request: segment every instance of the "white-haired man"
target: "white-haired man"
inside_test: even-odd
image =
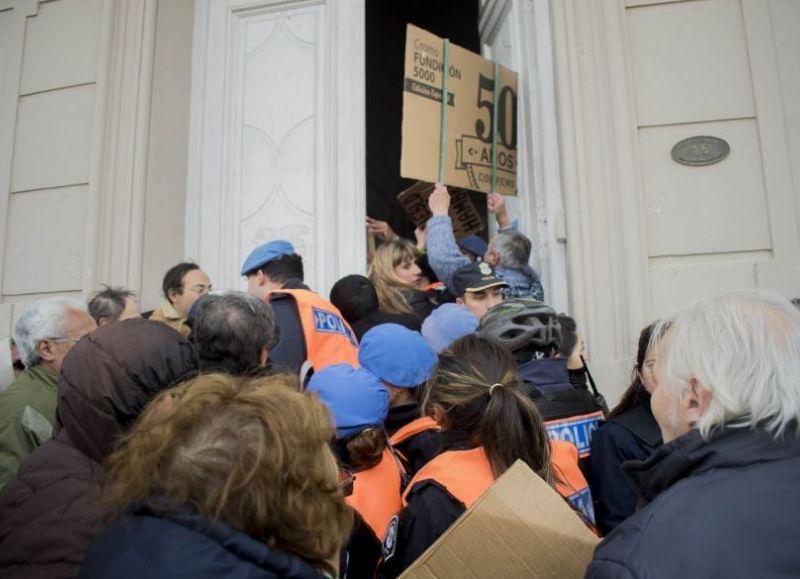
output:
[[[30,305],[21,315],[14,328],[14,339],[26,369],[0,396],[0,489],[14,476],[22,460],[51,436],[54,422],[57,396],[56,386],[62,363],[67,353],[77,341],[97,327],[94,319],[90,316],[84,303],[76,299],[56,297],[39,300]]]
[[[666,444],[645,461],[624,466],[646,505],[617,528],[597,548],[586,578],[708,578],[800,577],[800,502],[796,499],[800,483],[800,314],[789,300],[771,293],[750,291],[732,293],[695,302],[657,326],[656,384],[650,403]]]

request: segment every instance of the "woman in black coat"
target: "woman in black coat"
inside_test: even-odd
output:
[[[644,460],[661,445],[661,433],[650,409],[650,394],[654,388],[653,367],[655,360],[649,348],[653,324],[643,329],[639,338],[636,364],[632,372],[632,381],[618,405],[611,411],[607,420],[592,436],[591,455],[587,476],[594,501],[594,508],[597,526],[602,535],[606,535],[627,518],[634,513],[638,499],[635,490],[622,471],[622,463],[628,460]]]

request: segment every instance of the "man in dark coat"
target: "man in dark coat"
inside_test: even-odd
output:
[[[102,521],[103,511],[98,501],[102,477],[102,462],[112,451],[115,440],[131,425],[150,400],[160,391],[193,376],[197,370],[197,356],[190,343],[168,325],[141,319],[133,319],[102,327],[76,344],[65,358],[58,387],[57,415],[53,438],[44,443],[23,462],[17,474],[0,492],[0,576],[10,579],[69,578],[77,576],[85,551]]]
[[[646,506],[616,528],[597,548],[586,577],[590,579],[709,578],[800,577],[800,507],[796,497],[800,482],[800,389],[796,388],[800,369],[800,314],[788,300],[775,294],[754,291],[733,293],[696,302],[658,325],[653,335],[661,337],[656,350],[656,384],[650,403],[666,444],[644,461],[624,465]]]

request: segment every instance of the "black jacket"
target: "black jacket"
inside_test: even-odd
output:
[[[131,512],[114,521],[100,532],[88,551],[79,577],[90,579],[171,579],[177,577],[188,577],[199,579],[224,577],[235,579],[322,579],[324,575],[297,557],[271,548],[262,542],[219,522],[214,522],[185,508],[162,512],[155,510],[144,501],[133,505]]]
[[[419,318],[420,322],[424,321],[432,312],[435,308],[435,304],[431,302],[427,295],[419,290],[402,288],[401,292],[406,301],[413,311],[415,315]]]
[[[800,437],[790,434],[778,441],[761,431],[727,428],[716,433],[705,443],[696,430],[663,446],[644,462],[626,464],[625,469],[630,475],[642,499],[649,504],[616,528],[595,550],[594,559],[586,574],[587,579],[615,578],[624,579],[766,578],[800,577],[800,502],[796,499],[800,485]]]
[[[593,395],[585,386],[576,386],[570,380],[566,358],[547,358],[528,362],[519,366],[518,373],[528,394],[536,405],[550,437],[570,442],[576,446],[581,456],[580,463],[582,471],[586,472],[588,458],[590,454],[592,434],[603,420],[602,408]],[[594,414],[592,418],[578,418]]]
[[[270,304],[273,309],[278,336],[276,345],[269,352],[270,367],[275,371],[287,371],[296,375],[307,358],[306,343],[297,305],[294,299],[289,294],[282,294],[277,291],[271,295]],[[287,289],[309,289],[301,280],[293,278],[288,280],[283,287]]]
[[[378,572],[378,577],[387,579],[398,577],[444,533],[466,510],[463,504],[455,499],[442,487],[434,481],[423,481],[416,484],[409,498],[409,503],[400,514],[393,543],[395,551],[384,554],[385,559]]]
[[[393,314],[381,312],[379,309],[374,311],[351,323],[351,327],[357,338],[360,342],[364,334],[375,326],[386,323],[396,323],[414,331],[421,331],[421,320],[414,314]]]
[[[425,480],[415,484],[408,496],[408,503],[399,515],[397,524],[386,533],[392,539],[384,541],[384,561],[378,571],[378,577],[386,579],[397,577],[406,569],[452,525],[466,510],[464,504],[457,500],[445,489],[435,481]],[[452,431],[441,432],[442,452],[449,450],[465,450],[473,447],[463,433]]]
[[[602,535],[606,535],[628,517],[635,512],[638,499],[635,489],[623,472],[622,463],[631,460],[642,461],[652,454],[661,443],[661,433],[650,409],[650,395],[642,388],[637,397],[635,405],[618,416],[611,417],[592,434],[591,455],[587,472],[587,478],[590,485],[593,499],[596,524]]]

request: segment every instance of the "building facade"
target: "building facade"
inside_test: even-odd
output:
[[[325,293],[339,276],[365,270],[364,0],[0,0],[0,225],[3,229],[0,271],[0,333],[7,333],[23,304],[47,294],[89,295],[101,283],[124,285],[140,293],[144,309],[157,305],[162,272],[185,257],[199,261],[218,287],[239,288],[238,265],[254,245],[276,237],[291,239],[305,257],[310,285]],[[552,305],[575,316],[586,339],[593,371],[612,398],[626,383],[639,328],[676,305],[712,292],[745,287],[768,288],[800,298],[800,66],[800,2],[788,0],[484,0],[478,25],[485,54],[519,72],[520,193],[510,204],[536,247],[534,259]]]

